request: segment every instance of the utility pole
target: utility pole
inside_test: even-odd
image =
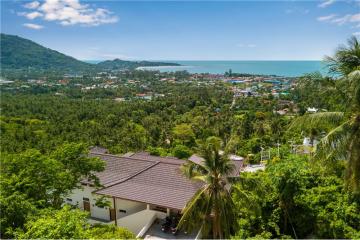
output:
[[[280,143],[278,141],[277,143],[276,146],[277,144],[278,157],[280,157],[280,150],[279,146],[280,148]]]
[[[113,205],[115,212],[114,210],[115,220],[115,226],[117,227],[118,226],[117,223],[117,214],[116,203],[116,199],[117,198],[113,197]]]

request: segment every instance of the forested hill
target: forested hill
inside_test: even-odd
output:
[[[117,59],[113,59],[115,60],[109,60],[101,62],[97,64],[98,66],[104,69],[111,69],[109,70],[118,69],[134,69],[138,67],[151,66],[177,66],[181,65],[176,63],[160,62],[140,61],[128,61]]]
[[[118,59],[101,62],[97,64],[92,64],[81,61],[51,49],[45,47],[30,40],[17,36],[5,34],[1,33],[1,66],[2,70],[43,70],[50,71],[48,70],[74,72],[82,72],[92,70],[114,70],[129,69],[131,70],[143,66],[175,66],[180,64],[173,63],[142,61],[126,61]]]
[[[78,60],[74,58],[63,54],[54,50],[47,48],[36,43],[30,40],[13,35],[1,34],[1,69],[23,69],[46,70],[54,70],[77,71],[82,71],[87,70],[93,67],[92,64],[86,63]]]

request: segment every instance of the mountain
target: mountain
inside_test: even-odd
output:
[[[18,36],[3,34],[1,34],[1,40],[0,38],[1,46],[1,69],[23,69],[32,68],[38,70],[54,70],[77,71],[82,71],[90,69],[93,65],[78,60],[72,57],[68,56],[56,51],[42,46],[30,40],[22,38]]]
[[[140,61],[129,61],[117,59],[113,59],[115,60],[109,60],[98,63],[97,66],[98,66],[103,69],[113,70],[118,69],[134,69],[138,67],[157,66],[179,66],[181,65],[176,63],[160,62]]]
[[[173,63],[142,61],[126,61],[118,59],[105,61],[95,64],[87,63],[40,45],[30,40],[17,36],[5,34],[1,33],[1,40],[0,38],[1,46],[1,70],[43,70],[75,72],[81,72],[95,70],[110,70],[129,69],[131,70],[143,66],[177,66],[180,64]]]

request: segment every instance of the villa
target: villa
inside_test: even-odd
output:
[[[98,157],[106,162],[106,166],[105,170],[97,174],[102,187],[96,188],[91,181],[85,180],[81,181],[82,189],[75,189],[70,195],[66,197],[66,203],[78,206],[79,208],[89,212],[92,220],[108,223],[113,223],[127,228],[139,237],[143,237],[152,225],[167,216],[180,214],[185,205],[202,185],[200,182],[194,182],[184,177],[180,170],[180,166],[186,161],[172,157],[163,157],[153,156],[146,152],[130,153],[120,156],[108,154],[106,149],[98,148],[94,148],[89,153],[90,157]],[[231,157],[235,166],[234,175],[238,175],[243,164],[243,159],[240,157]],[[200,157],[193,156],[188,160],[196,162],[202,161]],[[97,203],[99,199],[106,200],[109,204],[105,206]]]

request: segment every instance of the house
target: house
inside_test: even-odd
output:
[[[186,161],[171,157],[163,157],[153,156],[146,152],[130,153],[120,156],[108,154],[106,149],[100,148],[94,148],[89,152],[90,157],[98,157],[106,162],[105,170],[96,174],[102,186],[98,188],[94,186],[93,182],[86,179],[81,181],[82,189],[76,189],[66,198],[65,202],[74,205],[90,213],[92,219],[125,227],[135,233],[138,237],[142,237],[156,219],[162,219],[171,214],[179,214],[187,203],[202,185],[202,182],[195,182],[188,179],[180,172],[180,167]],[[234,175],[238,175],[243,162],[241,158],[233,160],[236,167],[234,171]],[[98,200],[103,198],[111,204],[107,206],[97,204]]]
[[[308,114],[309,113],[315,113],[319,110],[317,108],[311,107],[313,108],[309,107],[307,109]]]

